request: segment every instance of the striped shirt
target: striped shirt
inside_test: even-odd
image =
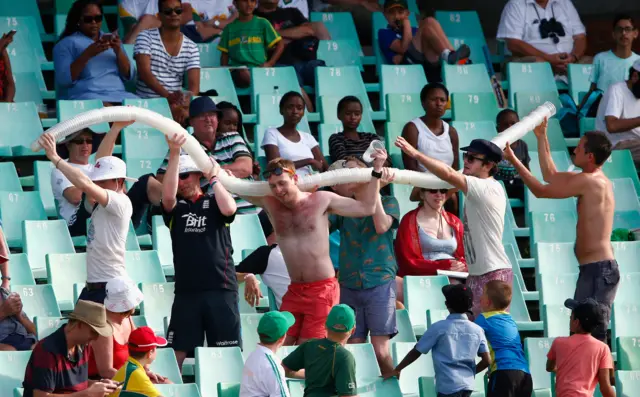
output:
[[[279,360],[270,349],[258,344],[255,349],[246,360],[243,370],[239,397],[270,397],[274,396],[285,397],[290,397],[289,391],[286,385],[285,378],[285,372]]]
[[[137,37],[134,48],[134,56],[140,54],[150,55],[151,61],[150,67],[152,73],[159,82],[167,91],[172,92],[181,91],[183,84],[183,77],[186,72],[191,69],[200,68],[200,59],[198,47],[194,42],[184,35],[181,47],[177,56],[173,56],[168,53],[165,48],[161,38],[159,29],[149,29],[141,32]],[[145,84],[142,79],[138,79],[136,85],[136,91],[137,95],[143,98],[159,97],[159,95]]]
[[[358,132],[359,140],[355,140],[347,139],[343,133],[337,133],[330,136],[329,141],[329,148],[331,161],[332,163],[338,160],[344,159],[349,156],[354,156],[360,158],[374,140],[381,140],[378,134]]]

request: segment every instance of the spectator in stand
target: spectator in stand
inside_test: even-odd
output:
[[[401,220],[394,246],[398,266],[397,289],[398,300],[404,303],[403,284],[403,276],[436,276],[438,270],[443,270],[463,272],[468,272],[464,254],[463,234],[464,230],[463,225],[459,218],[444,209],[448,189],[439,189],[413,188],[418,193],[412,193],[412,197],[420,197],[419,207],[407,213]]]
[[[587,45],[586,30],[580,19],[579,15],[571,0],[510,0],[503,9],[497,34],[497,38],[506,41],[507,47],[514,55],[512,60],[518,62],[549,62],[556,74],[565,75],[567,71],[567,65],[571,63],[590,63],[591,58],[584,57]]]
[[[34,324],[22,310],[23,307],[20,295],[15,292],[11,293],[8,288],[0,287],[0,351],[18,351],[31,350],[34,346],[36,342],[36,329]],[[3,270],[3,285],[5,280],[9,283],[10,279],[5,277],[5,273]],[[8,261],[3,262],[7,268]],[[3,236],[0,236],[3,242],[0,244],[4,244]]]
[[[513,165],[508,160],[504,159],[498,163],[498,169],[494,179],[503,181],[509,198],[518,198],[524,201],[524,185],[520,176]],[[514,125],[520,121],[517,112],[511,109],[504,109],[497,114],[496,119],[497,132],[499,134]],[[521,139],[510,144],[511,148],[520,161],[529,169],[530,158],[528,149],[528,145]]]
[[[53,54],[56,84],[62,91],[57,99],[76,100],[98,99],[108,103],[120,103],[127,98],[136,98],[136,95],[130,93],[125,90],[124,81],[128,81],[134,78],[135,72],[123,48],[120,38],[117,33],[107,34],[100,31],[103,21],[102,1],[98,0],[77,0],[72,6],[67,16],[65,28],[58,43],[54,46]]]
[[[306,0],[279,0],[278,7],[285,8],[295,8],[300,11],[301,14],[307,19],[309,19],[309,2]]]
[[[423,66],[428,82],[442,82],[441,61],[445,61],[448,64],[465,64],[470,55],[470,48],[465,44],[463,44],[455,51],[438,21],[432,17],[427,17],[420,22],[419,28],[412,27],[409,17],[409,12],[406,0],[386,0],[384,4],[384,14],[389,24],[387,28],[381,29],[377,33],[380,48],[388,64],[415,64]]]
[[[223,30],[226,26],[237,18],[238,13],[234,6],[232,0],[184,0],[183,6],[190,6],[191,13],[189,22],[182,27],[182,32],[196,43],[204,43],[209,42],[220,36]]]
[[[168,99],[175,120],[182,124],[186,117],[180,110],[188,107],[188,103],[185,99],[182,91],[183,79],[186,73],[188,90],[193,95],[198,95],[200,84],[200,57],[197,45],[180,31],[182,10],[181,0],[159,0],[161,28],[155,29],[149,29],[140,33],[135,41],[134,54],[138,70],[137,95],[144,98],[163,97]]]
[[[626,14],[620,14],[615,17],[613,25],[613,31],[612,35],[615,42],[615,46],[613,50],[599,53],[593,58],[593,65],[590,77],[591,84],[589,92],[585,95],[579,106],[579,110],[584,106],[592,93],[597,92],[600,99],[596,100],[587,112],[587,117],[596,117],[597,107],[602,95],[612,84],[624,81],[628,79],[629,69],[636,60],[640,59],[640,55],[632,51],[633,44],[638,35],[638,31],[631,16]]]
[[[88,378],[88,370],[90,349],[89,343],[101,336],[110,336],[113,331],[107,320],[104,306],[97,303],[86,301],[79,299],[72,313],[68,316],[69,322],[36,344],[26,367],[23,385],[24,390],[23,397],[30,397],[57,396],[67,394],[71,396],[103,397],[108,394],[114,392],[118,386],[117,382],[107,379],[94,382],[90,382]]]
[[[202,173],[188,155],[179,155],[187,137],[178,134],[168,140],[170,156],[163,182],[163,192],[162,209],[165,222],[170,229],[175,271],[175,296],[171,312],[171,319],[167,333],[169,342],[174,350],[180,368],[188,352],[199,346],[203,346],[205,333],[208,346],[217,347],[242,346],[240,331],[240,317],[238,305],[238,290],[229,225],[235,218],[237,206],[233,198],[217,179],[218,166],[206,177],[210,182],[213,192],[205,194],[201,188]]]
[[[125,264],[125,249],[130,220],[133,212],[131,199],[125,194],[124,180],[137,181],[126,176],[126,164],[120,159],[111,155],[115,138],[104,139],[96,154],[96,163],[89,175],[65,161],[57,154],[55,138],[47,132],[40,137],[38,142],[46,152],[46,156],[67,179],[94,203],[88,210],[84,203],[84,209],[91,212],[91,219],[87,234],[87,282],[80,295],[79,299],[103,303],[106,296],[105,286],[108,281],[115,278],[127,276]],[[113,124],[112,130],[119,130],[130,122]]]
[[[279,60],[284,50],[284,44],[281,37],[266,19],[255,16],[256,0],[233,0],[238,12],[238,18],[226,26],[222,33],[218,48],[221,52],[221,66],[244,66],[248,67],[234,70],[232,74],[236,86],[243,88],[251,86],[251,73],[247,68],[255,67],[273,68]]]
[[[362,120],[363,108],[361,101],[356,96],[345,96],[338,102],[337,109],[338,119],[341,121],[343,130],[341,133],[332,134],[329,138],[329,146],[330,156],[332,163],[339,160],[343,160],[350,156],[361,158],[372,142],[376,140],[381,141],[380,137],[375,133],[358,132],[358,128]]]
[[[284,123],[281,127],[266,129],[261,145],[265,152],[268,161],[278,158],[294,161],[297,176],[304,176],[315,172],[324,172],[328,166],[316,140],[310,133],[300,131],[296,128],[304,116],[305,110],[305,103],[302,94],[292,91],[284,94],[280,102],[280,112],[284,119]]]
[[[241,397],[273,396],[290,397],[285,377],[285,371],[276,355],[277,351],[283,344],[288,330],[295,322],[294,316],[288,312],[271,311],[264,314],[260,319],[257,330],[260,341],[254,350],[245,361],[239,395]]]
[[[353,308],[356,313],[356,328],[348,343],[366,343],[369,334],[381,371],[386,372],[394,369],[390,351],[390,339],[397,334],[396,317],[396,277],[397,267],[393,247],[394,235],[399,223],[400,213],[397,199],[393,196],[378,196],[374,215],[361,218],[347,218],[332,213],[329,217],[330,229],[340,229],[340,254],[338,278],[340,285],[340,302]],[[342,196],[360,199],[367,191],[367,183],[363,184],[346,184],[334,186],[334,191]],[[366,164],[354,157],[346,157],[343,168],[367,168]],[[393,175],[389,175],[388,168],[384,168],[382,181],[393,181]]]
[[[614,367],[612,356],[607,344],[593,337],[591,333],[598,325],[604,323],[604,311],[601,305],[595,300],[589,298],[580,302],[571,299],[565,300],[565,306],[572,310],[570,325],[571,336],[555,338],[548,353],[546,366],[547,372],[556,372],[556,397],[566,397],[578,395],[585,396],[592,396],[598,383],[602,397],[615,397],[616,393],[612,385],[614,381],[613,371]]]
[[[354,310],[345,304],[340,304],[333,307],[328,315],[325,323],[327,331],[327,337],[319,339],[312,339],[303,343],[282,360],[282,364],[288,377],[299,377],[304,369],[305,389],[305,396],[357,396],[356,371],[356,362],[354,357],[344,346],[355,330],[356,322],[356,316]]]
[[[0,39],[0,102],[13,102],[14,100],[16,89],[9,56],[8,53],[7,48],[12,42],[16,31],[4,33]]]
[[[256,16],[267,19],[282,38],[285,46],[284,52],[278,61],[278,65],[287,66],[293,66],[296,72],[303,97],[309,111],[313,112],[313,103],[303,88],[305,85],[315,87],[315,69],[320,66],[326,66],[324,61],[317,59],[319,40],[329,40],[330,36],[326,29],[319,35],[313,27],[319,25],[310,23],[296,7],[284,8],[278,7],[278,0],[260,0],[258,8],[255,12]],[[318,26],[325,27],[322,23]]]
[[[139,33],[148,29],[156,29],[160,27],[161,23],[158,17],[158,0],[118,0],[118,11],[119,17],[125,32],[125,36],[123,42],[126,44],[134,44]]]
[[[629,79],[624,81],[613,84],[608,88],[599,104],[596,121],[596,130],[606,132],[614,150],[622,150],[629,149],[636,164],[640,164],[640,59],[638,59],[629,70]]]
[[[259,301],[263,296],[260,290],[260,283],[255,276],[260,274],[264,283],[271,289],[276,300],[276,307],[279,308],[282,302],[282,298],[285,294],[291,281],[281,250],[277,244],[273,244],[260,247],[255,250],[236,266],[238,281],[245,283],[245,300],[252,306],[256,306]]]

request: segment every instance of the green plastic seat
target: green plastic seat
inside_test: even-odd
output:
[[[638,328],[640,325],[640,315],[637,301],[618,301],[617,296],[613,304],[613,309],[611,319],[612,340],[616,340],[620,337],[638,337]],[[637,278],[633,281],[637,282]],[[637,283],[635,287],[637,288]]]
[[[4,233],[9,247],[14,248],[22,248],[24,237],[22,227],[22,222],[29,220],[34,221],[46,220],[47,217],[37,192],[24,192],[20,191],[12,192],[5,192],[0,192],[0,220],[2,221]]]
[[[279,67],[275,68],[251,68],[251,99],[252,109],[256,114],[259,110],[258,101],[258,94],[270,94],[274,96],[281,96],[288,92],[292,91],[300,93],[301,92],[296,73],[293,67]]]
[[[361,70],[364,70],[360,54],[361,50],[359,42],[351,40],[321,40],[318,45],[317,59],[323,60],[328,67],[356,66]]]
[[[14,162],[4,162],[0,164],[0,192],[22,192],[22,188]]]
[[[226,383],[240,383],[242,379],[242,372],[244,364],[242,354],[239,347],[226,347],[222,348],[208,347],[197,347],[195,350],[195,379],[202,397],[218,397],[217,388],[217,384],[221,382]],[[211,370],[215,367],[215,371]]]
[[[474,139],[485,139],[489,140],[495,137],[497,134],[495,125],[493,121],[477,121],[473,122],[463,121],[455,121],[450,124],[457,130],[459,138],[459,146],[462,147],[467,146]]]
[[[420,65],[382,65],[381,68],[380,90],[381,110],[385,110],[386,105],[385,100],[386,96],[390,94],[412,94],[419,98],[422,88],[428,83],[424,72],[424,68]]]
[[[267,245],[266,239],[262,230],[257,214],[247,214],[245,215],[236,216],[235,220],[231,224],[231,237],[233,244],[233,259],[235,263],[239,263],[242,259],[242,251],[245,249],[249,249],[254,250],[264,245]]]
[[[142,158],[160,158],[164,159],[168,151],[168,147],[164,134],[157,130],[149,129],[138,129],[130,127],[123,130],[122,135],[123,157],[126,161]],[[155,173],[155,169],[149,172]]]
[[[576,105],[581,102],[580,93],[585,93],[589,91],[591,85],[590,76],[592,71],[593,65],[573,64],[567,64],[568,68],[567,72],[569,85],[569,92]]]
[[[612,242],[615,258],[619,265],[620,273],[636,273],[640,272],[640,264],[636,258],[640,258],[640,241],[632,241],[628,242]]]
[[[524,347],[525,355],[528,361],[533,383],[533,387],[536,397],[540,396],[539,392],[544,392],[548,391],[548,397],[551,397],[551,375],[546,370],[547,355],[553,341],[553,338],[539,338],[529,337],[524,340]]]
[[[556,337],[569,336],[569,326],[571,314],[571,310],[565,307],[562,301],[558,304],[545,304],[543,307],[541,316],[544,324],[544,333],[545,337]],[[573,298],[573,293],[572,295],[565,298]]]
[[[85,283],[87,279],[86,264],[86,253],[79,253],[75,254],[50,254],[46,255],[47,276],[47,283],[53,286],[60,309],[64,311],[72,311],[75,305],[75,300],[73,294],[73,285],[77,283]]]
[[[552,102],[556,107],[556,109],[560,109],[562,106],[557,90],[550,91],[529,91],[517,92],[514,94],[515,102],[514,102],[516,110],[521,119],[546,102]]]
[[[409,343],[415,343],[416,339],[411,322],[408,311],[405,309],[396,310],[396,324],[398,332],[391,340],[392,343],[406,342]]]
[[[427,354],[422,354],[417,361],[403,370],[399,382],[403,394],[415,395],[419,394],[419,388],[418,381],[420,377],[434,377],[435,373],[433,365],[433,360],[430,352]],[[394,366],[397,366],[406,355],[415,347],[416,343],[404,342],[394,342],[391,346],[391,352]]]
[[[229,69],[223,68],[203,68],[201,71],[200,92],[205,92],[211,89],[215,89],[218,94],[218,98],[222,98],[238,107],[239,107],[239,102],[238,97]]]
[[[512,107],[515,103],[515,93],[530,93],[557,92],[557,87],[550,63],[507,63],[507,74],[509,86],[509,102]]]
[[[15,102],[33,102],[36,104],[43,104],[43,93],[41,90],[37,74],[32,72],[13,72],[12,70],[15,83],[17,88],[14,99]]]
[[[47,284],[45,285],[29,285],[25,286],[19,285],[12,285],[12,291],[20,294],[23,305],[23,311],[31,318],[39,316],[50,317],[60,317],[61,315],[52,286]]]
[[[0,351],[0,389],[7,393],[15,388],[22,387],[22,383],[24,379],[27,364],[31,356],[32,351]]]
[[[44,31],[40,31],[38,26],[39,16],[35,15],[31,16],[22,16],[12,15],[12,16],[0,18],[0,35],[16,29],[17,33],[16,36],[20,35],[24,37],[29,44],[40,64],[43,69],[53,70],[53,63],[48,61],[45,54],[40,35]]]
[[[482,64],[473,64],[469,65],[443,65],[443,80],[448,89],[451,94],[459,92],[464,93],[493,93],[493,89],[490,82],[486,66]]]
[[[562,274],[558,273],[556,274],[544,274],[540,275],[540,304],[551,305],[564,305],[565,300],[569,298],[573,298],[578,277],[578,273],[568,273]]]
[[[615,388],[616,392],[616,395],[620,397],[634,397],[640,389],[640,371],[628,371],[618,370],[615,372],[616,380]]]
[[[536,244],[535,256],[536,264],[536,274],[539,275],[551,275],[556,274],[579,273],[579,264],[575,256],[573,242],[554,243],[546,242],[540,242]],[[539,280],[538,276],[535,279]],[[538,289],[541,287],[538,284]]]
[[[144,297],[140,307],[140,313],[147,319],[148,325],[158,334],[164,336],[165,332],[164,327],[164,318],[170,316],[174,298],[174,283],[165,282],[163,283],[142,283],[139,285]]]
[[[409,201],[411,192],[414,188],[412,186],[403,184],[392,184],[392,191],[394,196],[398,201],[400,208],[400,212],[401,216],[403,216],[410,211],[417,208],[418,203]]]
[[[27,255],[24,253],[18,253],[9,255],[12,283],[19,285],[36,285],[35,281],[29,262]]]
[[[358,384],[358,395],[362,397],[403,397],[403,394],[401,390],[397,379],[391,379],[385,380],[379,377],[363,385]]]
[[[596,118],[582,118],[579,120],[579,124],[580,136],[583,136],[585,132],[592,131],[596,130],[595,125]]]
[[[552,151],[551,154],[552,159],[556,166],[558,171],[563,172],[569,171],[574,168],[567,151]],[[530,167],[531,172],[537,179],[541,181],[543,180],[542,173],[539,162],[539,159],[537,151],[531,151],[531,149],[529,153],[531,158]]]
[[[630,178],[634,185],[637,194],[640,194],[640,182],[631,154],[630,150],[613,150],[610,156],[604,163],[602,169],[606,176],[611,179]]]
[[[342,125],[338,117],[337,106],[342,97],[334,96],[323,96],[319,98],[319,109],[321,114],[322,122],[326,124]],[[375,127],[371,118],[371,113],[369,112],[363,111],[362,115],[362,119],[357,131],[375,133],[376,131]],[[364,101],[364,98],[360,98],[361,101]]]
[[[344,67],[320,67],[316,68],[316,101],[319,101],[322,96],[332,96],[341,98],[348,95],[353,95],[358,97],[362,102],[364,113],[373,109],[368,98],[367,93],[359,68],[352,66]]]
[[[197,44],[199,49],[200,57],[200,63],[202,68],[215,68],[220,67],[221,53],[219,49],[217,48],[219,40],[215,40],[214,42],[208,43],[201,43]]]
[[[200,393],[196,384],[191,383],[189,384],[162,384],[154,385],[159,392],[165,397],[200,397]],[[226,397],[233,397],[233,395],[226,395]],[[159,373],[161,372],[155,371],[153,371]],[[239,386],[238,389],[239,392]]]
[[[477,11],[449,11],[441,10],[435,12],[435,18],[440,24],[443,30],[448,37],[484,37],[483,31]]]
[[[525,211],[531,215],[535,213],[563,213],[561,219],[575,219],[576,198],[556,199],[548,199],[536,198],[527,188],[525,191]],[[535,228],[530,231],[532,239],[536,233],[535,242],[541,241],[552,242],[561,242],[574,241],[570,239],[575,235],[575,231],[565,236],[560,235],[565,231],[562,229],[547,231],[540,233]],[[527,226],[533,226],[533,217],[528,220]],[[556,222],[549,217],[544,220],[552,223]],[[570,225],[563,222],[560,226],[568,228]],[[551,235],[547,236],[546,233],[552,233],[553,237]],[[543,235],[543,240],[538,239]],[[573,218],[568,214],[574,214]]]
[[[566,142],[558,119],[552,118],[548,122],[547,136],[552,153],[559,152],[563,152],[568,153]],[[537,138],[533,132],[529,132],[521,139],[526,143],[530,152],[537,152],[538,150]],[[536,165],[537,169],[539,170],[539,165]]]
[[[500,110],[498,107],[494,93],[453,93],[451,97],[452,119],[459,121],[490,121],[494,122],[496,116]]]
[[[470,49],[470,54],[469,58],[472,64],[477,64],[486,65],[486,60],[483,48],[487,43],[484,36],[479,36],[473,37],[469,36],[465,37],[459,37],[447,36],[450,42],[454,49],[459,49],[463,44],[467,45]]]
[[[165,276],[173,276],[174,274],[172,243],[169,229],[166,225],[161,215],[152,216],[152,249],[157,251],[163,271],[164,271]]]
[[[174,383],[180,386],[174,390],[176,394],[163,394],[163,396],[168,397],[174,395],[177,397],[188,397],[193,394],[183,394],[187,388],[182,388],[182,379],[174,351],[172,348],[161,348],[157,350],[157,355],[155,361],[150,365],[150,369],[155,373],[159,374],[166,377]],[[187,386],[196,386],[192,384]],[[196,391],[197,393],[197,386]]]
[[[408,311],[414,331],[415,335],[422,335],[427,328],[426,319],[426,311],[430,309],[446,309],[444,302],[444,297],[441,290],[443,286],[449,284],[447,276],[405,276],[403,280],[404,285],[405,305]]]
[[[102,101],[95,99],[93,100],[61,100],[57,101],[57,111],[59,122],[61,122],[74,117],[89,110],[100,109],[104,107]],[[102,123],[90,126],[94,132],[105,133],[109,131],[109,124],[105,122]]]
[[[38,340],[41,340],[53,333],[68,321],[66,318],[56,317],[50,317],[38,316],[32,319],[36,327],[36,335]]]
[[[132,280],[137,283],[162,283],[166,282],[166,278],[165,278],[157,251],[150,250],[152,251],[127,251],[125,254],[125,262],[127,273]]]
[[[42,36],[45,32],[37,2],[37,0],[26,0],[19,2],[0,2],[0,16],[5,17],[31,17],[35,20],[38,31]]]
[[[356,43],[359,57],[363,55],[362,49],[359,41],[359,37],[356,30],[354,20],[350,12],[310,12],[310,22],[323,22],[333,40],[350,40]]]
[[[363,343],[359,344],[348,344],[344,347],[353,355],[356,362],[356,383],[359,385],[364,385],[373,381],[373,380],[381,375],[373,347],[370,343]]]
[[[386,122],[385,125],[385,135],[384,139],[385,147],[390,156],[396,155],[402,157],[402,152],[395,144],[397,137],[401,136],[404,127],[404,123],[394,122]],[[399,164],[393,163],[393,167],[402,169],[404,165],[402,161]]]
[[[22,35],[18,32],[14,37],[13,41],[7,48],[7,52],[9,56],[12,70],[18,71],[22,73],[33,73],[36,77],[40,90],[43,92],[47,91],[46,85],[41,68],[41,61],[36,54],[28,35]]]
[[[630,304],[634,305],[640,301],[640,291],[637,287],[640,281],[640,273],[621,273],[621,275],[616,295],[615,302],[621,304]],[[633,311],[637,311],[635,307]]]
[[[151,110],[164,116],[170,119],[172,119],[171,111],[168,102],[166,98],[148,98],[136,99],[126,98],[123,102],[123,106],[133,106]],[[126,128],[128,128],[133,130],[152,129],[150,126],[137,122]]]
[[[619,178],[617,179],[612,179],[613,189],[615,200],[615,212],[636,211],[640,210],[640,203],[637,194],[631,178]]]
[[[53,162],[45,161],[33,161],[34,175],[34,190],[37,191],[40,196],[41,201],[44,207],[46,215],[49,217],[57,217],[57,210],[51,184],[51,173],[54,168]]]
[[[425,112],[422,106],[419,94],[411,93],[406,94],[390,94],[386,95],[386,115],[387,121],[398,123],[402,125],[407,122],[417,117],[423,116]]]
[[[243,345],[243,350],[242,354],[245,359],[255,350],[256,346],[259,342],[259,338],[257,330],[258,324],[263,314],[259,313],[241,313],[241,330]],[[243,300],[242,295],[239,300]]]
[[[448,309],[429,309],[426,314],[427,320],[427,327],[431,326],[435,323],[446,319],[450,313],[449,313]]]
[[[235,383],[218,383],[217,388],[219,397],[239,397],[241,384]]]
[[[615,340],[615,350],[617,353],[617,368],[624,371],[639,370],[640,368],[640,340],[636,337],[617,337]]]
[[[139,315],[137,316],[131,316],[132,321],[136,328],[138,328],[144,326],[148,326],[146,319],[144,316]]]
[[[0,120],[2,120],[2,124],[0,124],[0,153],[4,153],[8,147],[9,152],[8,156],[38,156],[43,154],[43,152],[33,152],[30,147],[33,142],[40,137],[43,132],[42,125],[34,102],[24,102],[22,103],[4,103],[0,104]]]
[[[27,254],[35,279],[46,278],[46,266],[45,255],[50,254],[60,253],[63,254],[70,254],[75,253],[74,247],[68,229],[66,222],[63,220],[55,220],[51,221],[25,221],[23,224],[24,246],[23,250]]]

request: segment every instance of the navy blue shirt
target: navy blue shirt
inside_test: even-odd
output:
[[[392,43],[396,40],[402,40],[402,31],[394,28],[390,25],[389,24],[387,28],[378,30],[378,39],[380,48],[388,64],[389,63],[393,63],[393,58],[396,54],[390,47]],[[415,37],[418,31],[418,29],[412,26],[412,33]]]

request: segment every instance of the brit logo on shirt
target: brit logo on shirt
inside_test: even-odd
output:
[[[186,218],[186,222],[184,232],[187,233],[202,233],[206,231],[206,224],[207,216],[199,216],[193,213],[189,213],[182,216],[182,218]]]

